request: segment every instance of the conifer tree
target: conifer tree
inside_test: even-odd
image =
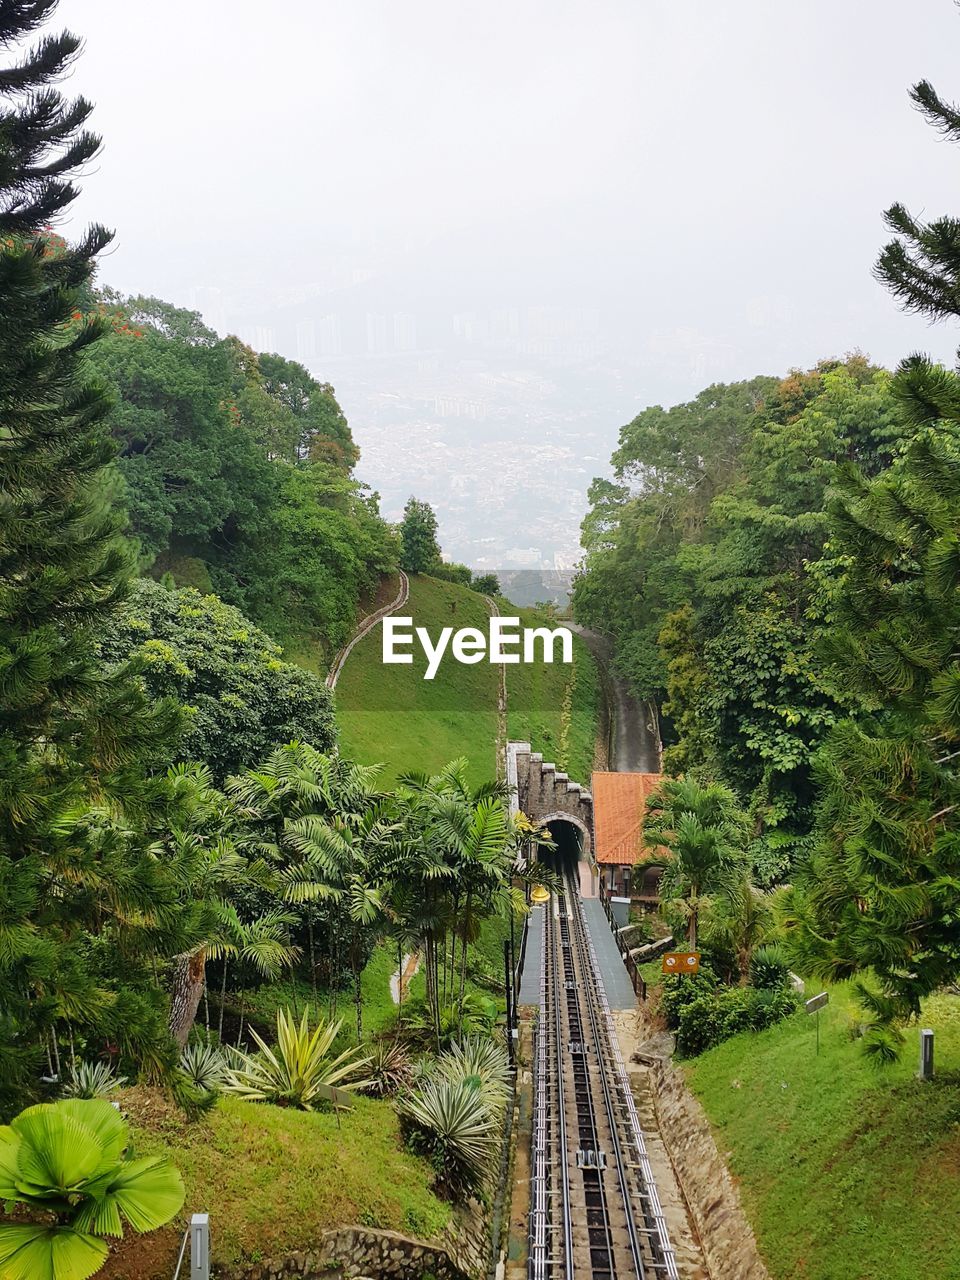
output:
[[[885,212],[885,222],[897,238],[886,245],[879,256],[875,270],[877,277],[907,309],[938,320],[960,315],[960,218],[945,216],[926,223],[910,213],[902,203],[895,203]],[[912,100],[929,122],[948,140],[960,143],[960,108],[942,99],[927,80],[917,82],[910,92]]]
[[[103,421],[111,403],[102,385],[85,374],[85,353],[102,331],[100,318],[84,319],[82,305],[96,256],[112,237],[95,225],[72,247],[54,234],[49,224],[75,200],[74,174],[98,152],[99,140],[84,128],[92,107],[85,100],[67,101],[55,87],[81,46],[73,34],[43,35],[23,53],[19,46],[55,11],[57,0],[0,0],[0,93],[0,1078],[9,1096],[24,1087],[41,1043],[56,1056],[54,1029],[58,1018],[79,1026],[119,999],[105,990],[103,959],[135,907],[163,910],[156,868],[121,813],[150,803],[140,762],[174,727],[170,708],[151,709],[126,670],[106,676],[96,661],[96,629],[123,595],[132,569],[120,514],[110,506],[107,468],[113,452]],[[88,956],[94,935],[102,944],[95,961]]]

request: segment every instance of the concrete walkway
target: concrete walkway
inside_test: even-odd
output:
[[[613,1010],[634,1010],[637,1002],[631,982],[618,949],[599,898],[583,898],[582,903],[586,925],[592,941],[609,1006]],[[530,912],[526,950],[518,997],[518,1005],[538,1005],[540,998],[540,969],[544,910],[554,907],[552,903],[535,907]]]
[[[583,908],[586,925],[595,949],[599,969],[610,1010],[635,1009],[637,1001],[630,979],[617,946],[602,904],[598,898],[583,899]]]

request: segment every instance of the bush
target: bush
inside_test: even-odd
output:
[[[218,781],[260,760],[278,745],[298,738],[324,751],[334,746],[335,730],[331,696],[320,677],[282,660],[282,648],[237,609],[212,595],[202,595],[194,589],[171,590],[146,579],[133,585],[130,599],[101,639],[102,656],[109,667],[135,658],[148,693],[155,699],[170,697],[189,707],[189,721],[180,745],[179,758],[205,760]]]
[[[438,1079],[430,1081],[402,1101],[398,1110],[412,1150],[430,1160],[437,1177],[437,1189],[452,1198],[462,1199],[482,1186],[494,1156],[497,1131],[496,1118],[482,1090],[472,1081]]]
[[[751,958],[750,969],[751,982],[755,987],[765,989],[775,989],[786,985],[789,980],[789,967],[786,952],[781,944],[767,944],[756,948]]]
[[[759,989],[751,987],[725,987],[712,990],[703,987],[679,1008],[676,1029],[677,1050],[684,1057],[694,1056],[742,1031],[749,1030],[758,1031],[772,1025],[793,1013],[798,1008],[798,997],[787,985],[774,989]]]
[[[110,1063],[78,1061],[72,1068],[70,1075],[62,1091],[64,1097],[80,1099],[109,1099],[112,1094],[126,1083],[126,1078],[117,1075]]]

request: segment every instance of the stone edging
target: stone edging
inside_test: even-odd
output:
[[[652,1095],[659,1129],[698,1236],[710,1274],[716,1280],[770,1280],[770,1275],[760,1256],[753,1231],[742,1209],[738,1192],[724,1160],[720,1156],[708,1118],[701,1105],[688,1088],[681,1072],[666,1058],[640,1053],[635,1056],[651,1070],[653,1077]]]

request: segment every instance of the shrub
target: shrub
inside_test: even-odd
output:
[[[454,1198],[463,1198],[482,1185],[494,1155],[498,1125],[489,1103],[476,1083],[438,1078],[430,1081],[402,1101],[398,1109],[411,1149],[429,1159],[436,1173],[438,1190]]]
[[[260,1048],[258,1055],[238,1054],[239,1066],[228,1068],[225,1089],[253,1101],[265,1101],[312,1111],[316,1102],[329,1096],[330,1085],[342,1089],[362,1089],[367,1081],[357,1078],[368,1063],[357,1048],[351,1047],[333,1057],[332,1048],[342,1026],[342,1020],[327,1024],[321,1019],[311,1033],[306,1009],[297,1027],[288,1010],[277,1011],[277,1044],[272,1050],[251,1026],[250,1032]]]
[[[756,948],[751,958],[750,967],[751,982],[756,988],[773,989],[786,985],[789,979],[789,967],[786,952],[781,944],[771,943]]]
[[[677,1049],[682,1056],[694,1056],[744,1030],[761,1030],[790,1015],[798,1006],[798,998],[788,986],[773,989],[758,989],[750,987],[729,987],[712,990],[701,988],[697,995],[680,1008],[676,1030]]]
[[[367,1064],[364,1070],[366,1081],[364,1092],[376,1097],[386,1097],[398,1093],[410,1083],[412,1075],[412,1065],[408,1052],[401,1042],[391,1040],[379,1040],[370,1048]]]
[[[107,1098],[126,1083],[126,1078],[118,1076],[112,1066],[105,1062],[92,1062],[79,1061],[72,1067],[70,1075],[62,1091],[64,1098],[88,1099]]]
[[[461,1041],[453,1043],[437,1062],[436,1072],[438,1079],[470,1083],[477,1087],[492,1109],[501,1110],[510,1095],[510,1068],[506,1052],[493,1039],[476,1036],[467,1036]]]

